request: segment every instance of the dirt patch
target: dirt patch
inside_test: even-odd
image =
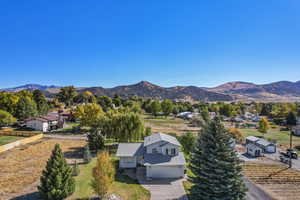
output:
[[[294,200],[299,199],[300,193],[300,171],[295,170],[287,168],[282,165],[267,164],[255,163],[247,163],[243,165],[243,171],[246,177],[261,188],[267,191],[272,196],[276,199],[281,200]]]
[[[42,171],[45,167],[46,163],[50,156],[55,144],[60,144],[63,151],[64,152],[68,162],[72,163],[76,160],[81,163],[81,154],[82,148],[85,144],[85,141],[75,140],[66,140],[48,139],[44,139],[30,144],[21,146],[7,152],[0,154],[0,199],[2,200],[15,198],[18,199],[30,199],[31,196],[36,196],[36,187],[39,183],[39,179]]]

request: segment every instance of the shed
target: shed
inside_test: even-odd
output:
[[[276,145],[263,139],[261,139],[257,141],[256,144],[258,146],[264,151],[262,152],[269,153],[275,153],[276,151]]]
[[[263,150],[258,146],[254,144],[249,143],[249,144],[246,145],[247,153],[249,155],[255,157],[260,157],[262,154]]]

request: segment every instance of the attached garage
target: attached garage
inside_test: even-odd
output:
[[[184,166],[182,165],[178,166],[147,166],[146,169],[146,176],[150,178],[180,178],[184,177]]]

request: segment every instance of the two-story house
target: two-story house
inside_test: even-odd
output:
[[[122,168],[135,168],[139,165],[146,166],[146,178],[179,178],[184,177],[185,166],[186,162],[183,153],[179,151],[181,146],[176,138],[169,135],[160,133],[157,133],[150,136],[146,136],[143,143],[120,143],[116,155],[120,158],[119,167]]]

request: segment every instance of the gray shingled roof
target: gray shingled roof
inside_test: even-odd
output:
[[[181,152],[178,152],[180,153],[176,156],[172,156],[160,154],[145,154],[144,157],[144,165],[147,166],[147,165],[150,166],[157,165],[155,166],[162,165],[164,166],[169,165],[185,165],[186,163],[184,156],[185,155]]]
[[[256,141],[260,140],[260,138],[253,136],[250,136],[246,137],[246,141],[247,140],[254,142],[258,142]]]
[[[116,156],[121,157],[127,157],[138,156],[142,156],[144,152],[144,150],[143,143],[119,143],[118,148],[116,155]]]
[[[262,145],[263,146],[275,145],[274,144],[263,139],[260,139],[260,140],[255,143]]]
[[[175,137],[165,134],[161,133],[156,133],[146,137],[144,139],[144,145],[145,147],[152,144],[157,143],[155,142],[165,141],[178,146],[182,146],[181,145]]]

